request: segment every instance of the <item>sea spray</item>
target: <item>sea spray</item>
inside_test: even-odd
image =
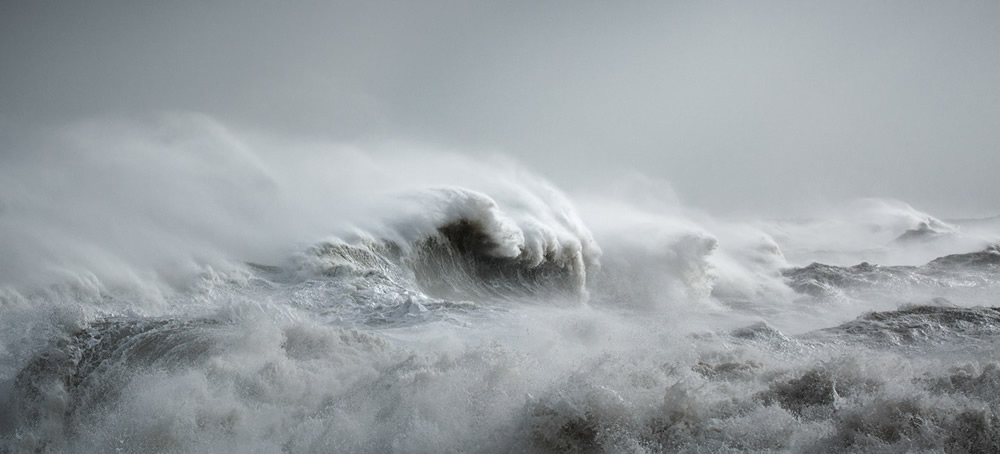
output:
[[[0,263],[0,452],[455,452],[991,452],[1000,444],[996,290],[1000,277],[990,222],[942,221],[898,201],[868,200],[806,220],[720,219],[684,206],[665,186],[632,175],[593,182],[588,193],[567,194],[505,158],[464,156],[410,143],[338,144],[287,139],[232,129],[204,115],[179,114],[137,121],[99,120],[63,128],[2,169]]]

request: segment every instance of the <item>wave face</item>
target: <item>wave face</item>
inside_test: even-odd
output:
[[[387,282],[413,292],[444,299],[503,299],[540,296],[579,299],[585,298],[587,273],[596,267],[600,252],[587,230],[576,221],[571,225],[544,225],[533,221],[522,225],[509,216],[488,196],[459,188],[438,188],[412,198],[426,208],[440,210],[445,213],[424,236],[397,232],[392,236],[403,240],[377,239],[365,233],[360,240],[325,242],[310,248],[299,266],[313,267],[316,272],[331,276],[378,276]],[[393,222],[411,228],[413,224],[404,218]]]
[[[996,452],[1000,447],[1000,307],[1000,252],[996,219],[944,221],[897,201],[864,199],[804,220],[719,220],[680,204],[665,185],[632,176],[570,195],[501,157],[476,158],[398,143],[346,147],[240,133],[203,116],[175,115],[142,122],[93,121],[55,132],[33,148],[48,151],[0,165],[0,452],[760,452]]]

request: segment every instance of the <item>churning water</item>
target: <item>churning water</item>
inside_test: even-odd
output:
[[[649,181],[597,181],[589,192],[568,194],[502,158],[472,158],[399,144],[350,147],[237,134],[207,118],[179,115],[145,123],[93,122],[20,144],[26,152],[0,171],[0,452],[971,452],[1000,450],[1000,311],[996,297],[1000,281],[999,219],[944,221],[892,200],[864,200],[795,220],[720,220],[683,207]]]

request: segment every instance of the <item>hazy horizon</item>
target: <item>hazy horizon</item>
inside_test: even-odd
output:
[[[942,218],[1000,214],[1000,191],[994,190],[993,175],[1000,162],[1000,84],[995,83],[1000,70],[1000,3],[848,2],[802,5],[781,2],[641,3],[614,6],[597,3],[338,2],[327,4],[240,2],[137,4],[126,2],[75,4],[8,2],[0,7],[0,55],[5,67],[0,89],[0,137],[6,137],[1,159],[32,152],[15,144],[26,131],[42,132],[98,117],[139,118],[163,112],[200,112],[238,129],[308,139],[355,143],[391,141],[435,146],[465,153],[507,153],[568,190],[591,187],[594,181],[635,171],[670,184],[687,205],[720,214],[755,213],[777,216],[801,212],[814,205],[867,197],[896,198]]]

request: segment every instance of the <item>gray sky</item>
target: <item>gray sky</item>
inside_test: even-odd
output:
[[[669,181],[687,204],[717,212],[785,213],[819,202],[866,196],[896,197],[941,217],[1000,213],[1000,194],[995,183],[1000,157],[1000,2],[630,2],[355,2],[72,2],[7,0],[0,5],[0,134],[46,127],[99,115],[133,115],[166,110],[204,112],[228,123],[257,130],[351,141],[391,139],[432,143],[459,150],[508,152],[569,190],[634,169]],[[0,158],[10,158],[10,144]]]

